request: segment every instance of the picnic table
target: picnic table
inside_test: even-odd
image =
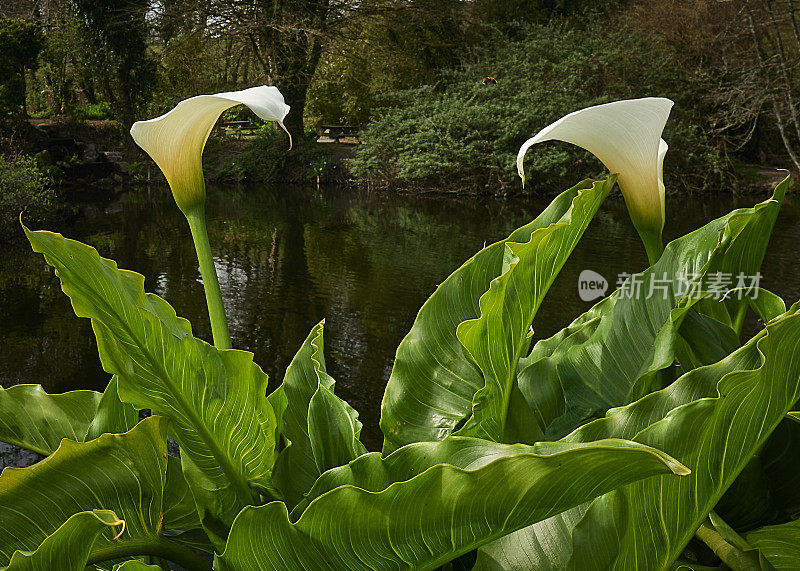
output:
[[[235,130],[252,129],[251,121],[247,120],[238,120],[236,121],[226,121],[222,122],[222,128],[225,130]]]
[[[343,139],[347,138],[354,139],[358,142],[358,128],[354,126],[340,125],[322,125],[318,131],[318,138],[326,138],[332,140],[333,142],[340,143],[342,138]]]

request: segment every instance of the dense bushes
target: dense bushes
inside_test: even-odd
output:
[[[672,61],[669,51],[659,40],[636,35],[609,24],[583,17],[587,25],[573,25],[568,21],[530,26],[514,35],[520,39],[509,41],[497,31],[489,31],[460,68],[444,72],[435,84],[389,93],[362,136],[366,144],[361,147],[352,166],[355,177],[370,177],[395,186],[439,186],[450,189],[506,192],[520,188],[513,163],[520,144],[528,137],[568,112],[617,99],[650,96],[666,96],[677,102],[665,137],[672,147],[667,159],[668,188],[700,188],[711,186],[726,170],[726,157],[707,127],[706,82],[701,77],[690,77]],[[603,166],[580,150],[565,144],[551,143],[529,153],[531,189],[562,188],[578,174],[586,176],[598,175]]]
[[[5,238],[13,232],[19,230],[18,217],[21,211],[26,222],[42,222],[49,219],[56,204],[56,192],[48,176],[39,169],[34,158],[21,156],[14,159],[0,156],[0,237]]]
[[[75,119],[80,121],[99,120],[109,120],[113,119],[113,113],[109,104],[103,102],[93,104],[89,103],[75,107],[73,111],[73,115]]]
[[[217,170],[216,176],[220,180],[242,182],[284,182],[299,183],[313,181],[326,167],[326,155],[315,145],[316,135],[312,129],[303,134],[292,133],[294,142],[292,152],[286,153],[289,143],[287,135],[281,130],[276,129],[270,124],[265,124],[256,130],[253,137],[247,140],[245,147],[241,153],[235,155],[233,160],[225,160]],[[229,150],[220,149],[222,140],[218,138],[209,141],[208,149],[212,155],[219,154],[228,158]]]

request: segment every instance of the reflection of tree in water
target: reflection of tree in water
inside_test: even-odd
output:
[[[345,219],[306,225],[306,260],[317,292],[326,302],[328,367],[338,380],[339,393],[360,411],[371,446],[380,445],[380,436],[376,429],[383,390],[390,373],[396,347],[410,328],[417,311],[440,282],[487,241],[491,242],[511,231],[525,213],[515,212],[516,221],[499,219],[479,203],[454,204],[435,200],[417,200],[379,195],[372,200],[355,201],[347,207]],[[458,221],[456,232],[453,221]]]
[[[270,375],[274,384],[282,378],[285,368],[311,328],[322,317],[313,302],[313,292],[308,292],[309,280],[305,266],[303,229],[304,221],[312,214],[300,198],[299,205],[292,206],[284,197],[269,196],[252,209],[244,209],[226,213],[227,220],[216,220],[212,227],[212,243],[223,245],[215,252],[220,280],[235,346],[253,351],[257,361]],[[237,204],[229,203],[227,208],[233,208]]]
[[[543,201],[423,197],[275,187],[209,192],[208,207],[210,237],[230,321],[234,347],[250,350],[276,387],[301,343],[318,320],[326,319],[326,353],[328,369],[337,381],[337,392],[360,412],[367,444],[374,450],[380,446],[379,407],[397,346],[410,327],[418,310],[439,283],[483,245],[505,237],[514,228],[534,217],[543,206]],[[0,264],[0,382],[5,385],[20,382],[43,383],[48,391],[103,387],[109,376],[101,370],[89,321],[75,317],[58,281],[42,260],[23,244],[4,252]],[[137,271],[146,276],[146,288],[167,299],[181,316],[191,320],[196,336],[211,339],[202,285],[188,229],[166,188],[135,191],[103,213],[90,211],[78,221],[55,230],[96,246],[103,256],[117,259],[120,267]],[[551,290],[534,324],[538,335],[563,326],[565,319],[588,306],[577,298],[576,277],[583,268],[605,269],[613,288],[616,272],[640,269],[644,258],[621,201],[606,202]],[[778,225],[765,267],[765,284],[791,299],[800,296],[796,272],[792,274],[797,245],[797,207],[789,203],[781,214],[788,222]],[[667,234],[687,232],[730,208],[730,201],[702,199],[675,202],[673,210],[681,213],[666,230]]]
[[[42,383],[48,391],[60,391],[65,385],[72,388],[77,379],[82,379],[81,386],[93,388],[103,385],[108,377],[100,368],[98,360],[91,357],[96,354],[96,346],[89,322],[74,317],[69,303],[53,273],[38,256],[26,249],[24,247],[6,250],[0,258],[0,385],[6,386],[19,383]]]
[[[417,310],[439,282],[485,242],[505,236],[526,214],[515,208],[513,219],[498,215],[503,205],[472,200],[458,202],[405,197],[283,188],[209,192],[209,231],[235,347],[253,351],[257,362],[270,374],[273,387],[281,381],[286,367],[314,324],[326,318],[326,351],[329,370],[339,382],[339,392],[361,412],[367,438],[374,449],[381,444],[377,427],[379,405],[397,344],[410,327]],[[108,378],[100,367],[89,322],[75,317],[57,281],[38,256],[23,247],[0,263],[0,280],[5,280],[0,307],[4,346],[12,348],[0,355],[0,373],[3,383],[43,382],[51,392],[86,387],[101,388]],[[195,255],[185,223],[164,188],[134,192],[102,214],[97,212],[62,230],[68,236],[90,243],[104,256],[116,259],[121,267],[143,273],[147,288],[168,300],[192,325],[197,336],[210,340],[210,329]]]

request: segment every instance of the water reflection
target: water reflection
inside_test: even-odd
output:
[[[540,212],[547,201],[524,198],[507,200],[485,198],[419,197],[340,191],[274,187],[209,191],[209,230],[235,348],[250,349],[276,386],[293,355],[315,323],[326,318],[326,356],[329,372],[337,379],[338,393],[360,411],[367,445],[374,450],[380,446],[378,423],[380,403],[397,345],[410,327],[417,311],[439,282],[484,244],[499,239]],[[7,249],[0,262],[0,384],[41,383],[51,392],[80,388],[102,389],[108,377],[100,367],[89,322],[75,318],[55,276],[38,256],[21,247]],[[186,225],[165,188],[134,191],[104,211],[88,206],[78,222],[56,230],[97,247],[101,254],[145,275],[147,288],[163,297],[192,322],[196,335],[211,340],[200,275]],[[549,336],[590,305],[579,300],[576,287],[579,271],[590,268],[604,275],[613,287],[618,273],[642,270],[647,260],[619,199],[608,200],[554,285],[534,324],[537,336]],[[765,267],[763,284],[792,301],[800,297],[800,277],[794,268],[800,237],[797,205],[790,199],[782,213]],[[670,200],[671,218],[666,233],[671,237],[697,227],[735,207],[751,205],[757,197]]]

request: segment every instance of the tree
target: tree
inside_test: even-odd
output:
[[[126,130],[136,121],[138,109],[151,97],[156,77],[156,66],[154,61],[148,57],[146,39],[148,35],[146,15],[151,3],[147,0],[75,0],[74,4],[87,29],[90,41],[96,50],[96,66],[103,94]]]
[[[291,131],[302,134],[304,113],[309,85],[318,65],[330,25],[348,11],[348,0],[268,0],[236,1],[222,0],[210,4],[209,11],[221,33],[241,35],[249,44],[254,58],[261,71],[259,78],[261,82],[276,85],[281,90],[292,109],[286,120],[286,126]]]
[[[3,55],[0,65],[0,106],[5,107],[6,112],[27,116],[26,101],[26,70],[36,70],[38,63],[38,57],[44,43],[44,37],[40,29],[34,24],[21,19],[14,18],[3,20],[0,24],[0,51]]]
[[[441,77],[442,71],[459,65],[481,37],[470,30],[470,12],[460,0],[429,0],[397,1],[374,0],[360,6],[358,14],[329,37],[309,93],[309,109],[307,114],[328,123],[366,124],[389,92],[437,82]]]

